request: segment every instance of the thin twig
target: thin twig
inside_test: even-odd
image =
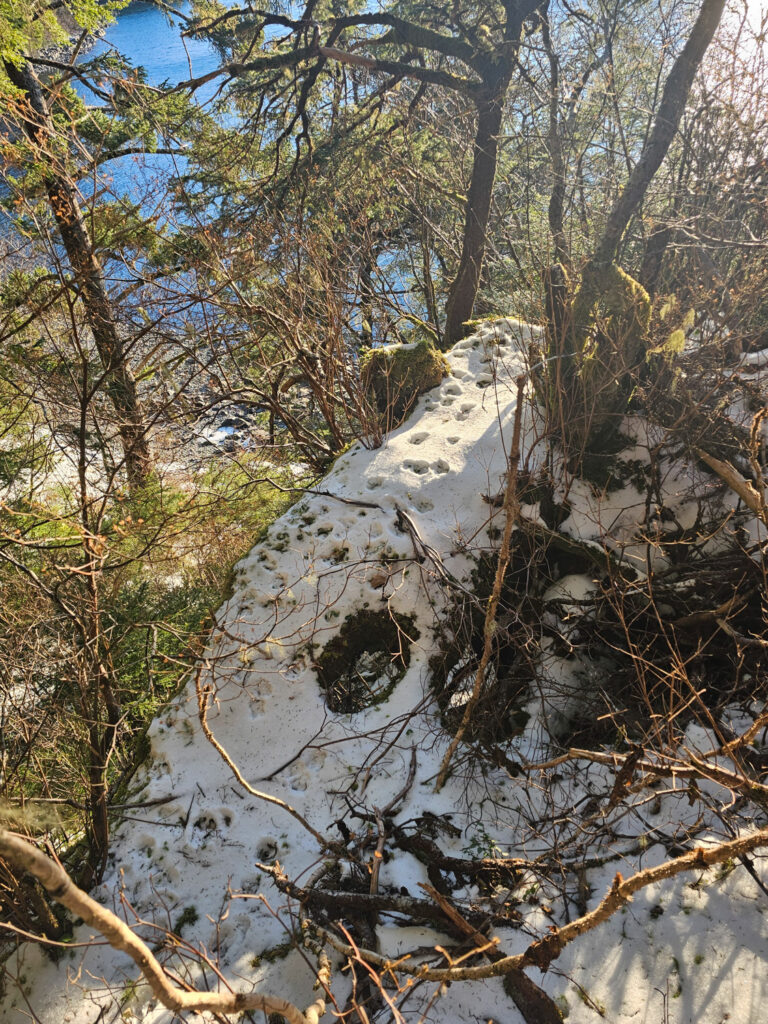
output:
[[[516,380],[517,391],[512,442],[508,463],[504,504],[505,524],[492,592],[486,612],[484,628],[484,647],[478,667],[473,690],[465,706],[461,722],[443,758],[435,786],[436,791],[440,791],[445,783],[453,756],[465,734],[475,707],[482,691],[486,670],[491,657],[496,629],[496,617],[511,549],[511,536],[519,514],[519,501],[517,493],[517,485],[523,400],[527,375],[521,375]]]
[[[199,673],[196,683],[198,698],[199,718],[204,735],[216,750],[232,772],[239,783],[249,794],[262,800],[280,807],[297,820],[317,841],[324,849],[333,845],[315,829],[310,824],[303,815],[284,800],[256,789],[249,784],[242,775],[238,767],[213,734],[207,721],[209,702],[213,694],[213,689],[211,685],[201,686]]]

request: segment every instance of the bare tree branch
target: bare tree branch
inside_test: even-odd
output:
[[[568,943],[597,927],[630,901],[633,895],[642,889],[687,871],[704,870],[710,866],[743,856],[760,847],[768,845],[768,828],[710,848],[700,847],[657,866],[640,871],[625,880],[618,872],[610,888],[598,906],[594,910],[559,928],[553,928],[548,935],[531,943],[523,953],[505,957],[493,963],[472,967],[431,968],[425,964],[412,964],[403,959],[394,961],[370,950],[359,950],[340,942],[331,934],[323,931],[322,936],[334,949],[348,956],[360,955],[370,964],[390,972],[406,974],[423,980],[436,982],[473,981],[502,976],[533,966],[544,970],[557,958]]]
[[[593,259],[597,265],[609,264],[613,260],[627,225],[643,199],[650,183],[665,157],[680,122],[696,72],[720,22],[726,0],[704,0],[695,24],[683,49],[675,61],[666,82],[660,106],[653,127],[637,163],[624,190],[611,211],[604,232]]]
[[[325,1013],[325,997],[319,997],[304,1013],[285,999],[259,993],[213,992],[184,991],[173,984],[147,945],[116,915],[98,903],[75,885],[61,866],[40,852],[31,844],[4,830],[0,832],[0,854],[17,867],[34,875],[53,898],[104,936],[112,947],[127,954],[140,968],[154,995],[164,1006],[176,1013],[183,1011],[225,1013],[238,1013],[253,1010],[282,1014],[290,1024],[316,1024]],[[325,957],[318,972],[318,980],[325,989],[330,981],[330,963]]]

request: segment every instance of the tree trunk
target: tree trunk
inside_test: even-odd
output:
[[[666,155],[679,125],[696,72],[720,22],[725,0],[704,0],[690,35],[682,51],[675,61],[665,84],[662,98],[652,130],[626,186],[610,214],[602,237],[591,262],[598,266],[608,266],[614,260],[622,237],[630,221],[646,194],[648,187]]]
[[[446,307],[446,321],[441,347],[445,350],[467,334],[466,321],[471,318],[480,279],[485,249],[487,229],[497,162],[498,140],[502,119],[504,94],[506,88],[480,100],[471,179],[467,198],[462,249],[458,271],[450,289]]]
[[[462,250],[457,275],[450,288],[446,308],[446,322],[440,346],[444,351],[469,332],[465,322],[471,318],[482,271],[489,217],[497,164],[498,142],[506,96],[517,66],[517,57],[525,23],[544,4],[545,0],[504,0],[505,22],[503,51],[487,55],[482,73],[483,91],[472,94],[479,113],[474,147],[472,172],[466,205]]]
[[[552,44],[547,9],[541,16],[542,39],[549,61],[550,71],[549,122],[547,137],[547,148],[550,156],[553,182],[548,209],[548,221],[553,242],[555,263],[563,266],[566,270],[570,269],[570,253],[564,226],[564,215],[566,191],[565,166],[561,136],[559,112],[560,74],[559,61]]]
[[[556,386],[550,393],[550,414],[567,411],[568,423],[562,415],[552,423],[576,450],[596,436],[608,422],[625,408],[625,391],[635,367],[642,361],[650,317],[650,300],[646,290],[614,263],[624,233],[639,207],[675,136],[696,72],[720,22],[725,0],[704,0],[686,43],[671,67],[653,126],[627,184],[609,215],[601,239],[581,271],[581,285],[572,296],[569,309],[564,309],[560,284],[551,274],[546,282],[550,353],[561,356],[551,374]],[[655,261],[660,265],[666,238],[657,237]],[[556,202],[554,222],[550,221],[554,235],[559,229]],[[650,261],[647,268],[650,273],[658,273]]]
[[[28,63],[20,67],[5,62],[5,71],[13,85],[24,93],[31,109],[31,115],[23,115],[23,128],[28,138],[40,150],[39,158],[49,169],[45,179],[47,195],[84,306],[87,322],[92,334],[104,372],[106,390],[117,414],[117,425],[124,452],[127,475],[132,489],[145,483],[151,472],[152,463],[146,424],[137,391],[135,379],[128,363],[99,262],[78,199],[75,185],[65,172],[59,170],[46,144],[53,134],[51,120],[38,79]]]
[[[359,273],[360,305],[361,315],[361,329],[360,336],[361,346],[365,349],[371,348],[373,341],[373,301],[374,297],[373,280],[374,258],[371,249],[364,256]]]
[[[656,294],[665,255],[674,235],[675,230],[672,224],[666,224],[653,230],[648,238],[638,279],[652,297]],[[671,217],[675,216],[673,211]]]

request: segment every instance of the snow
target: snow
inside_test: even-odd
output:
[[[251,787],[288,803],[320,833],[340,839],[332,823],[352,805],[384,808],[404,786],[414,748],[417,773],[395,819],[402,824],[426,813],[447,818],[454,830],[439,837],[448,855],[548,856],[580,832],[577,815],[591,802],[604,804],[615,774],[605,766],[589,763],[534,787],[501,771],[472,782],[459,770],[438,794],[434,784],[447,743],[428,693],[428,665],[437,645],[434,626],[447,597],[430,560],[415,561],[412,538],[398,526],[398,511],[405,511],[451,577],[467,582],[476,554],[492,547],[486,528],[504,517],[483,498],[501,492],[514,415],[515,377],[525,369],[524,353],[539,329],[507,319],[486,326],[448,353],[453,372],[439,387],[421,398],[408,421],[373,452],[358,444],[341,456],[321,486],[286,513],[238,566],[233,597],[217,614],[218,634],[201,664],[199,683],[213,694],[207,723]],[[256,864],[277,861],[289,877],[304,885],[323,862],[318,843],[294,816],[244,790],[202,732],[193,682],[150,727],[151,756],[140,775],[134,801],[172,800],[132,814],[113,835],[110,869],[95,896],[122,914],[171,927],[190,906],[199,916],[183,930],[186,941],[200,944],[234,987],[262,989],[306,1006],[312,1001],[313,970],[298,952],[283,949],[293,907]],[[768,996],[768,903],[755,882],[740,868],[682,876],[640,892],[625,911],[569,946],[546,975],[530,972],[575,1024],[594,1024],[598,1007],[612,1024],[755,1023]],[[72,948],[55,964],[29,943],[11,960],[0,1020],[90,1024],[97,1020],[167,1024],[174,1016],[152,1001],[127,958],[103,945]],[[407,671],[385,701],[351,715],[331,713],[312,662],[352,612],[366,608],[413,616],[417,634]],[[586,908],[596,907],[618,869],[624,874],[664,860],[682,825],[697,819],[684,783],[672,783],[623,812],[584,855],[592,859],[581,894]],[[645,514],[644,497],[629,483],[608,496],[577,480],[570,488],[571,513],[562,530],[602,545],[607,523],[645,571],[639,538]],[[523,760],[546,756],[565,701],[578,702],[584,677],[544,643],[547,685],[530,701],[531,720],[512,751]],[[426,1013],[428,1021],[519,1023],[522,1019],[497,980],[446,987]],[[575,893],[566,908],[556,888],[534,874],[517,895],[525,926],[496,929],[503,952],[521,951],[537,934],[577,913]],[[393,956],[451,941],[429,927],[402,926],[389,914],[377,929],[382,951]],[[421,898],[428,873],[416,858],[398,851],[381,869],[380,886]],[[556,582],[544,597],[566,618],[594,589],[589,577],[571,574]],[[687,516],[687,480],[662,469],[664,500]],[[188,957],[173,958],[173,968],[194,984],[216,983],[210,968],[203,971]],[[403,1005],[404,1019],[417,1022],[436,990],[424,984]],[[529,468],[536,468],[538,425],[527,411],[522,427]],[[340,1007],[349,992],[348,977],[336,971],[333,988]],[[688,734],[691,744],[706,750],[709,737],[701,730]],[[654,442],[634,427],[641,455]],[[87,943],[91,932],[76,927],[75,942]]]

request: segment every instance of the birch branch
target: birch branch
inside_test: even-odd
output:
[[[729,462],[718,459],[700,448],[696,448],[695,453],[711,469],[742,499],[747,507],[758,515],[763,515],[765,508],[762,496],[750,481],[746,480]]]
[[[395,961],[369,950],[356,949],[343,943],[327,932],[322,932],[322,937],[337,951],[347,956],[360,956],[371,965],[393,974],[405,974],[429,982],[477,981],[492,977],[505,976],[532,966],[545,970],[571,941],[596,928],[629,902],[637,891],[687,871],[702,870],[731,859],[737,859],[762,846],[768,846],[768,828],[709,848],[700,847],[660,865],[642,870],[626,879],[618,872],[609,890],[594,910],[559,928],[553,927],[548,934],[530,944],[524,952],[500,959],[492,963],[473,967],[432,968],[425,964],[409,963],[405,957]]]
[[[4,830],[0,830],[0,855],[20,870],[28,871],[40,882],[51,896],[87,925],[99,931],[114,949],[126,953],[139,967],[153,994],[165,1007],[175,1013],[186,1011],[231,1014],[255,1010],[282,1015],[291,1024],[317,1024],[325,1012],[325,995],[321,996],[304,1013],[289,1001],[262,993],[184,991],[173,984],[149,948],[122,920],[75,885],[61,866],[46,856],[30,843]],[[330,963],[325,957],[321,961],[318,976],[319,984],[326,990],[330,980]]]

